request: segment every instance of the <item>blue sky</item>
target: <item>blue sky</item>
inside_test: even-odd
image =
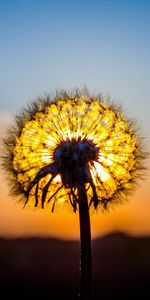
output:
[[[65,88],[82,87],[85,83],[91,91],[101,92],[105,96],[109,96],[119,104],[123,105],[129,114],[140,121],[144,132],[148,137],[150,124],[149,118],[150,106],[149,86],[150,84],[150,1],[142,0],[114,0],[110,1],[82,0],[48,0],[4,0],[0,0],[0,112],[17,112],[28,103],[37,97],[60,88]]]

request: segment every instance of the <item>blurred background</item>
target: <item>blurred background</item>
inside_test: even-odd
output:
[[[75,87],[82,88],[85,84],[91,92],[100,93],[105,97],[110,97],[116,104],[121,105],[129,118],[135,119],[140,130],[140,134],[144,137],[145,150],[149,152],[150,104],[149,88],[150,76],[150,2],[145,0],[119,1],[78,0],[74,1],[46,0],[13,0],[0,1],[0,137],[5,136],[8,126],[10,126],[14,116],[30,103],[38,97],[61,88],[71,89]],[[27,210],[19,203],[9,195],[8,181],[1,170],[0,183],[0,235],[5,236],[44,235],[68,239],[79,239],[78,215],[62,211],[52,214],[48,211],[38,210]],[[125,205],[117,207],[112,211],[103,215],[97,214],[91,216],[92,230],[93,237],[100,236],[110,231],[119,230],[135,235],[150,235],[150,205],[149,196],[150,172],[146,170],[144,176],[144,181],[140,181],[134,194]],[[147,159],[146,166],[150,163]]]
[[[62,88],[69,89],[76,87],[81,88],[86,85],[92,93],[101,93],[105,98],[110,97],[116,104],[121,105],[129,118],[135,119],[140,130],[140,134],[144,137],[145,151],[149,151],[150,143],[150,96],[149,92],[150,74],[150,0],[101,0],[22,0],[0,0],[0,139],[6,135],[7,129],[12,124],[14,116],[30,103],[38,97]],[[6,276],[2,275],[6,281],[10,269],[14,271],[14,266],[11,259],[11,253],[17,253],[17,259],[20,252],[20,270],[24,270],[25,265],[22,266],[23,261],[29,262],[33,254],[34,249],[31,256],[26,250],[27,257],[19,250],[8,251],[9,247],[14,250],[12,244],[5,244],[3,239],[9,238],[38,237],[56,238],[63,240],[75,240],[79,241],[79,224],[78,215],[67,211],[57,211],[53,214],[47,210],[35,210],[23,209],[23,204],[18,202],[15,198],[9,195],[9,188],[7,178],[1,169],[0,174],[0,236],[4,238],[1,240],[1,263],[6,271]],[[99,239],[103,245],[103,237],[114,232],[122,232],[133,238],[133,243],[128,251],[128,242],[122,255],[130,258],[130,269],[134,266],[135,273],[141,257],[148,257],[145,263],[141,264],[144,276],[148,275],[149,265],[148,246],[139,246],[149,244],[142,244],[141,240],[137,247],[136,239],[143,239],[150,237],[150,210],[149,191],[150,181],[149,160],[147,160],[144,180],[140,180],[136,190],[125,205],[118,206],[111,211],[104,214],[91,214],[92,239]],[[146,249],[138,253],[132,266],[132,260],[138,249]],[[117,261],[111,262],[112,270],[116,269]],[[117,235],[118,240],[127,236]],[[107,247],[113,251],[111,242]],[[109,272],[113,279],[114,273]],[[104,272],[100,278],[105,278]],[[144,274],[145,266],[147,266],[147,270]],[[26,249],[24,244],[21,249]]]

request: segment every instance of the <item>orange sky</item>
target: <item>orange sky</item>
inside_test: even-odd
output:
[[[0,236],[36,236],[34,235],[42,236],[46,235],[61,238],[67,238],[72,239],[79,238],[79,224],[78,215],[64,210],[55,211],[53,214],[47,210],[37,209],[35,210],[27,208],[23,209],[23,204],[17,202],[15,198],[9,196],[9,191],[8,182],[4,179],[4,175],[2,171],[0,171],[0,224]],[[150,181],[150,172],[148,169],[145,173],[145,180],[139,184],[133,196],[129,196],[129,201],[123,205],[116,206],[113,211],[104,214],[98,213],[91,215],[91,219],[92,237],[96,237],[115,230],[123,231],[135,235],[150,235],[150,203],[149,199]],[[0,122],[0,129],[1,127],[0,137],[4,136],[7,125],[10,120],[6,113],[2,116]]]

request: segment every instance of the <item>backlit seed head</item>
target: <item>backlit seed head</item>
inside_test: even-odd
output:
[[[61,205],[67,203],[73,206],[75,212],[78,208],[78,196],[77,189],[79,185],[85,185],[88,199],[89,206],[99,206],[105,208],[110,204],[124,198],[135,185],[136,180],[140,173],[143,167],[143,162],[145,155],[138,137],[132,125],[124,116],[119,109],[104,101],[101,96],[93,97],[86,91],[75,91],[70,94],[64,91],[57,93],[55,97],[48,96],[38,100],[26,109],[20,115],[16,116],[15,124],[4,141],[5,147],[4,166],[9,172],[9,177],[12,183],[12,192],[24,196],[25,204],[30,203],[36,206],[48,204],[54,209],[55,204]]]

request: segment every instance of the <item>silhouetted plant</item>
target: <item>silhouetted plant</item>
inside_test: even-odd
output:
[[[80,291],[80,299],[90,299],[91,283],[91,235],[89,209],[93,207],[96,210],[99,206],[103,211],[112,204],[124,201],[129,192],[134,188],[137,179],[143,166],[144,153],[142,149],[141,142],[137,136],[130,121],[125,118],[120,109],[111,104],[106,103],[101,96],[93,97],[85,90],[76,90],[70,93],[65,91],[57,92],[54,97],[46,96],[45,98],[39,99],[34,103],[26,108],[21,114],[16,116],[14,127],[9,131],[8,135],[4,141],[5,147],[4,165],[7,170],[12,184],[11,189],[14,194],[23,196],[25,205],[30,204],[34,205],[35,207],[49,205],[52,211],[59,205],[69,204],[75,213],[79,210],[81,247],[81,268]]]

